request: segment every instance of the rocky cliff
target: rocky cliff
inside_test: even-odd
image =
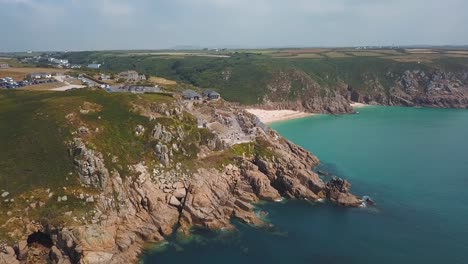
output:
[[[358,92],[350,86],[348,99],[357,102],[373,104],[409,106],[418,106],[442,108],[468,108],[468,70],[457,73],[449,72],[437,69],[431,70],[407,70],[398,75],[391,72],[387,73],[388,78],[393,81],[390,90],[386,93],[383,92],[376,80],[372,85],[373,89],[368,92]]]
[[[316,81],[309,75],[302,71],[297,70],[291,71],[281,71],[274,74],[274,78],[268,83],[266,95],[263,98],[263,102],[260,106],[266,109],[284,109],[320,113],[348,113],[353,111],[349,101],[346,97],[347,93],[347,85],[344,83],[339,83],[332,89],[327,88]]]
[[[468,108],[468,69],[453,72],[435,68],[406,70],[402,72],[387,71],[385,76],[379,78],[375,75],[362,73],[360,77],[361,83],[353,85],[344,80],[337,80],[331,84],[320,84],[310,75],[301,70],[281,71],[277,72],[267,85],[267,90],[259,107],[266,109],[289,109],[309,112],[328,113],[349,113],[353,111],[350,104],[354,102],[369,104],[395,106],[417,106],[443,108]]]
[[[55,222],[50,219],[35,219],[33,214],[20,218],[12,216],[7,222],[19,222],[27,228],[14,230],[16,241],[2,244],[0,248],[0,263],[38,263],[42,261],[61,264],[72,263],[94,264],[107,263],[136,263],[145,243],[162,241],[174,232],[188,233],[193,226],[212,229],[233,228],[230,220],[235,219],[257,226],[264,224],[254,211],[253,204],[260,200],[278,201],[284,198],[316,200],[326,199],[344,206],[359,206],[362,201],[349,192],[349,183],[338,178],[326,184],[311,169],[320,162],[316,157],[302,148],[286,140],[274,131],[258,122],[255,117],[235,106],[222,101],[207,103],[196,103],[173,100],[162,103],[154,100],[153,96],[133,96],[122,105],[106,102],[108,95],[101,93],[98,101],[94,92],[76,92],[80,101],[73,107],[66,106],[66,126],[70,128],[70,133],[63,142],[67,146],[76,174],[69,173],[80,180],[80,186],[75,189],[64,187],[68,195],[58,197],[56,202],[49,199],[56,196],[50,190],[46,203],[61,203],[64,207],[70,201],[87,206],[86,214],[78,218],[72,207],[65,215],[70,221]],[[106,143],[116,133],[122,133],[119,145]],[[128,119],[122,119],[123,114],[114,107],[126,107],[131,113]],[[114,129],[108,122],[119,122],[120,131]],[[130,153],[135,153],[135,159],[130,159]],[[116,119],[110,119],[117,112]]]

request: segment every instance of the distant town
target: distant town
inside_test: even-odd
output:
[[[221,95],[216,91],[209,89],[187,89],[175,92],[172,88],[169,92],[162,84],[153,81],[151,76],[143,74],[133,70],[124,71],[117,74],[100,71],[102,63],[96,62],[84,65],[76,64],[72,64],[66,59],[59,59],[46,54],[23,58],[18,61],[19,65],[12,66],[7,63],[0,63],[0,89],[17,89],[47,91],[63,91],[86,88],[91,88],[102,89],[108,92],[125,93],[165,93],[173,96],[176,94],[182,99],[188,101],[195,101],[202,100],[215,101],[220,99]],[[26,65],[40,65],[40,67],[26,67]],[[170,85],[176,82],[169,81]],[[158,81],[164,78],[156,78]]]

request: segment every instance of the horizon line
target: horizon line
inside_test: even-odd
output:
[[[460,48],[468,48],[468,44],[445,44],[441,45],[425,44],[398,45],[394,44],[392,45],[365,45],[343,46],[299,46],[289,45],[281,46],[258,46],[254,47],[230,45],[205,47],[201,47],[194,45],[182,45],[165,48],[138,48],[116,49],[94,49],[72,50],[63,49],[59,50],[29,50],[7,51],[0,51],[0,53],[6,54],[11,53],[25,53],[29,52],[36,53],[59,52],[99,52],[112,51],[116,52],[131,51],[165,51],[169,50],[174,51],[199,51],[220,49],[231,50],[257,50],[280,49],[317,49],[321,48],[334,49],[357,48],[361,47],[380,48],[441,48],[445,47]]]

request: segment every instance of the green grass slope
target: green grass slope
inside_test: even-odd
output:
[[[116,93],[112,94],[102,91],[82,89],[67,92],[40,92],[0,90],[0,193],[9,192],[7,196],[0,199],[0,241],[15,239],[25,232],[25,226],[21,224],[21,217],[52,224],[58,226],[65,224],[79,224],[93,215],[93,205],[79,198],[79,194],[94,195],[100,192],[92,188],[82,186],[70,155],[67,143],[77,136],[83,138],[89,148],[94,149],[103,154],[108,170],[118,170],[123,177],[128,176],[128,166],[144,161],[149,166],[160,165],[154,154],[155,141],[151,138],[151,129],[160,122],[169,128],[181,125],[187,137],[182,145],[188,151],[183,155],[175,153],[174,160],[183,162],[193,160],[198,152],[198,146],[202,137],[196,126],[196,121],[188,113],[177,117],[157,117],[151,120],[140,111],[144,108],[159,107],[170,107],[175,99],[167,95],[147,94],[143,95]],[[139,137],[135,135],[136,125],[143,125],[146,129],[145,134]],[[78,128],[84,126],[90,130],[88,134],[77,134]],[[58,197],[68,196],[67,201],[58,202]]]
[[[73,170],[73,166],[64,143],[70,133],[64,123],[65,114],[56,111],[56,106],[48,104],[51,99],[57,98],[58,94],[32,93],[7,91],[0,93],[0,150],[0,187],[12,193],[20,192],[38,187],[64,186],[66,175]]]

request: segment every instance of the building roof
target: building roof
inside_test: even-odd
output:
[[[200,95],[196,92],[192,90],[186,90],[182,92],[183,97],[188,98],[200,97]]]
[[[213,90],[208,89],[203,91],[203,96],[219,96],[221,95],[217,92]]]

